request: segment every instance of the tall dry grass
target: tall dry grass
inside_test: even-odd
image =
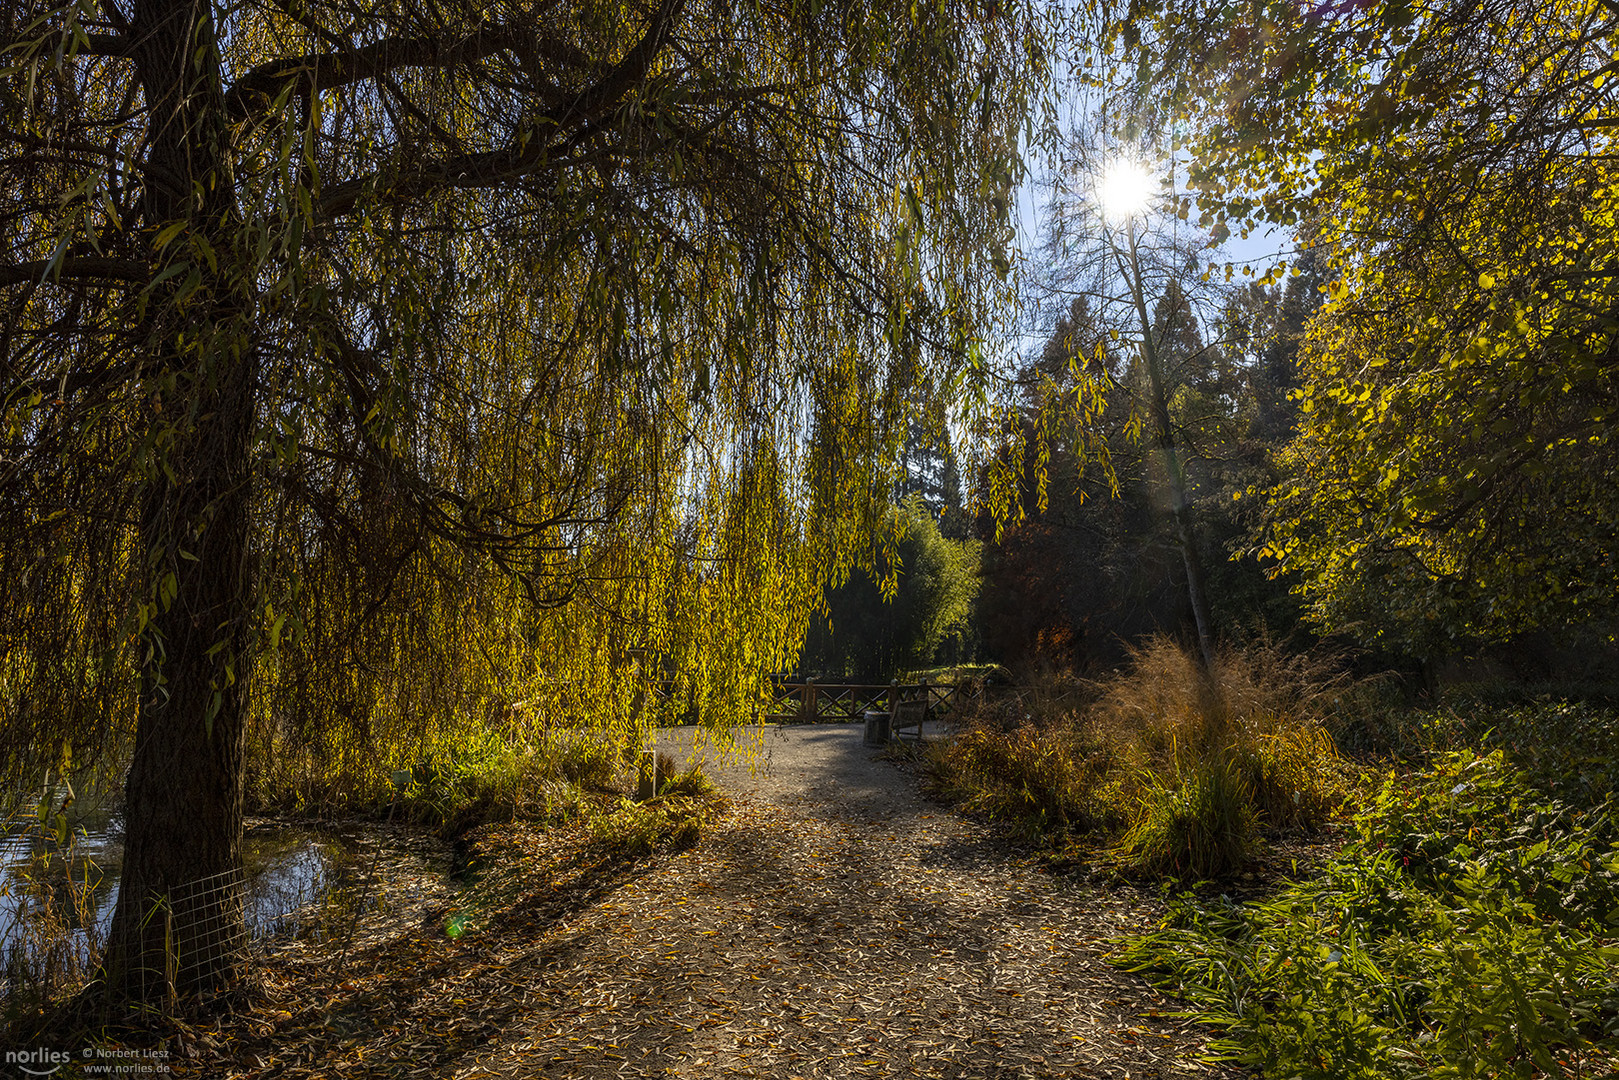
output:
[[[24,860],[11,863],[0,877],[0,1024],[8,1025],[19,1017],[79,989],[94,975],[104,945],[97,911],[103,872],[80,852],[75,835],[64,827],[59,831],[29,812],[0,822],[0,840],[25,843],[32,853]]]
[[[1081,840],[1106,847],[1116,864],[1145,872],[1204,877],[1226,873],[1240,865],[1252,847],[1256,828],[1316,827],[1338,813],[1348,794],[1352,770],[1338,752],[1326,724],[1350,687],[1350,678],[1331,656],[1290,653],[1271,641],[1220,649],[1212,673],[1205,673],[1193,653],[1168,638],[1155,638],[1133,650],[1125,669],[1084,686],[1032,686],[1008,701],[986,702],[956,738],[933,751],[930,771],[939,793],[1008,821],[1038,841],[1059,847]]]

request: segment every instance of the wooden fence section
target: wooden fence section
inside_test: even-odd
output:
[[[861,684],[827,683],[806,680],[801,682],[779,682],[773,685],[773,702],[762,718],[766,722],[803,723],[861,721],[867,711],[888,712],[894,719],[894,729],[915,724],[919,733],[926,720],[942,718],[963,701],[966,691],[954,684],[915,683]]]

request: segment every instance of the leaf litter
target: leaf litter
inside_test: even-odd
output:
[[[195,1033],[201,1055],[173,1060],[173,1075],[255,1080],[331,1077],[742,1077],[1137,1078],[1236,1074],[1199,1062],[1209,1032],[1174,1013],[1177,1003],[1103,961],[1111,937],[1144,927],[1163,910],[1155,897],[1125,886],[1076,883],[1044,872],[988,823],[968,820],[921,801],[911,777],[869,757],[856,764],[889,777],[886,787],[851,799],[825,790],[751,785],[690,849],[630,859],[599,849],[581,827],[550,828],[523,822],[484,827],[470,836],[471,852],[484,869],[459,903],[447,895],[371,917],[340,966],[335,949],[298,942],[268,957],[254,1004]]]

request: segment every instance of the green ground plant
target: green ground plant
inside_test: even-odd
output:
[[[1612,814],[1614,712],[1587,706],[1547,703],[1469,716],[1478,746],[1434,752],[1423,771],[1388,773],[1354,821],[1357,836],[1322,871],[1261,903],[1243,905],[1182,894],[1158,931],[1125,941],[1115,961],[1187,999],[1198,1017],[1224,1029],[1213,1053],[1275,1076],[1320,1078],[1611,1076],[1619,1065],[1619,836]]]
[[[1325,725],[1350,685],[1329,658],[1292,655],[1270,642],[1220,650],[1212,681],[1203,679],[1197,658],[1172,640],[1158,638],[1133,651],[1129,667],[1098,682],[1080,685],[1049,681],[1008,700],[984,704],[954,739],[930,750],[929,769],[937,793],[1010,823],[1036,842],[1059,851],[1080,847],[1129,872],[1200,879],[1238,869],[1254,847],[1257,828],[1315,828],[1338,814],[1352,788],[1354,769],[1341,758]]]
[[[649,800],[638,801],[622,798],[604,812],[591,815],[588,824],[593,845],[606,853],[624,857],[642,857],[666,846],[674,850],[685,850],[697,845],[705,826],[729,807],[728,802],[695,765],[690,770],[674,774],[664,785],[660,794]]]
[[[257,812],[328,817],[370,816],[429,825],[455,836],[482,822],[523,818],[560,823],[577,817],[585,795],[610,789],[633,757],[639,741],[635,733],[605,730],[550,728],[501,732],[468,728],[431,739],[383,740],[367,768],[341,758],[326,761],[319,754],[291,755],[289,760],[267,762],[253,770],[252,806]]]

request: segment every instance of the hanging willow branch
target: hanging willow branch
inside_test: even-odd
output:
[[[0,577],[0,765],[14,778],[50,763],[119,759],[139,718],[166,702],[187,656],[205,656],[208,724],[220,708],[336,735],[393,716],[426,725],[564,682],[617,700],[626,647],[651,649],[699,701],[734,700],[736,685],[788,660],[819,584],[858,558],[918,384],[954,385],[1000,317],[1018,129],[1043,72],[1041,28],[1028,8],[724,0],[370,5],[255,0],[226,7],[184,0],[55,4],[28,0],[4,14],[0,80]],[[236,499],[244,506],[243,586],[233,610],[186,609],[189,560],[218,554],[210,538]],[[232,402],[246,404],[240,428],[219,426]]]

